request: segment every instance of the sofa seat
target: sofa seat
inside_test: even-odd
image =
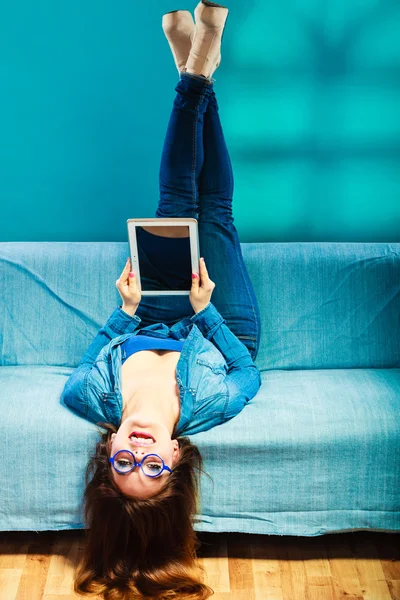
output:
[[[191,440],[198,445],[204,460],[204,469],[212,475],[214,485],[207,476],[202,476],[201,497],[202,512],[194,528],[199,531],[312,536],[341,531],[365,529],[395,531],[400,529],[399,485],[400,477],[400,368],[289,370],[278,369],[261,372],[263,383],[257,395],[237,417],[219,427],[191,436]],[[2,415],[3,459],[0,464],[1,480],[8,482],[0,488],[0,529],[8,531],[21,530],[58,530],[83,528],[82,504],[85,467],[99,437],[97,427],[61,404],[60,396],[65,383],[73,368],[52,366],[5,366],[0,369],[0,387],[2,394]]]

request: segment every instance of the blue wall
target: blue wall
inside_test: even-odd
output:
[[[234,217],[241,241],[400,241],[400,6],[398,2],[359,0],[322,3],[318,0],[283,3],[279,0],[229,0],[230,15],[223,41],[221,65],[214,74],[221,118],[235,174]],[[197,2],[98,0],[60,2],[19,0],[2,4],[0,26],[0,197],[1,205],[0,240],[76,241],[103,240],[126,241],[126,218],[154,216],[158,199],[158,171],[164,137],[179,75],[161,26],[162,13],[177,9],[194,10]]]

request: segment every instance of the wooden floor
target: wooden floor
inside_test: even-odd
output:
[[[314,537],[268,536],[241,534],[199,534],[202,545],[199,551],[199,562],[205,567],[205,580],[216,592],[211,598],[217,600],[400,600],[400,534],[361,531],[341,534],[332,534]],[[84,597],[75,595],[72,591],[73,570],[81,551],[84,532],[80,530],[55,532],[0,532],[0,600],[69,600]]]

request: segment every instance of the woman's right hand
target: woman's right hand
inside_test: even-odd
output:
[[[215,287],[215,283],[209,278],[206,266],[202,259],[199,262],[200,266],[198,276],[196,273],[192,274],[192,284],[189,299],[195,313],[199,312],[209,304],[212,293]],[[197,277],[193,277],[193,275],[197,275]]]
[[[131,265],[130,257],[128,257],[124,268],[120,276],[116,281],[116,286],[123,302],[123,310],[130,314],[134,314],[141,300],[141,291],[137,283],[137,279],[134,275],[134,273],[130,271]]]

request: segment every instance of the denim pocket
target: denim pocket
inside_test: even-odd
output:
[[[216,374],[223,374],[227,372],[227,367],[223,364],[213,363],[204,359],[198,358],[196,360],[197,365],[198,364],[204,366],[210,369]]]
[[[100,389],[95,385],[89,381],[88,386],[88,398],[97,401],[98,403],[105,404],[110,400],[114,399],[116,395],[115,392],[104,392],[104,388]]]

